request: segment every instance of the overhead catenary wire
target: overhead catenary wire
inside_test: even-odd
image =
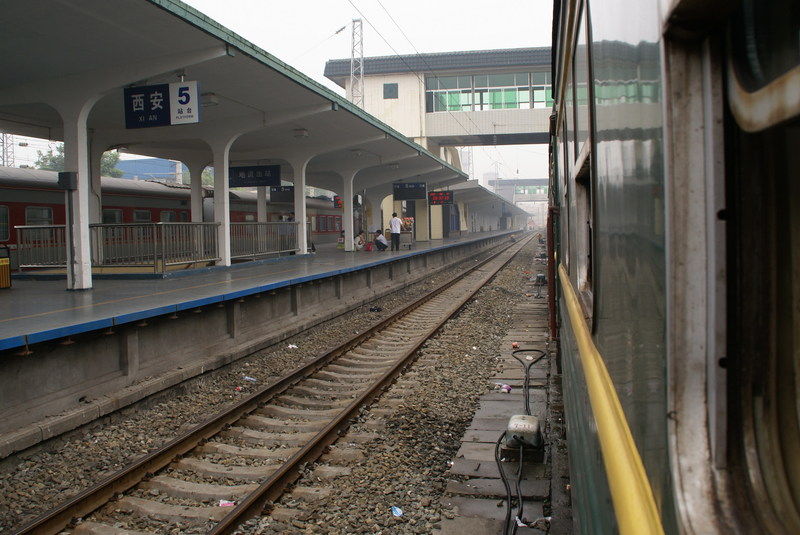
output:
[[[347,0],[351,5],[361,16],[387,45],[393,51],[396,56],[417,79],[425,86],[425,81],[420,73],[411,67],[405,59],[369,19],[352,0]],[[423,54],[421,54],[391,14],[380,0],[377,2],[414,50],[417,58],[421,60],[428,70],[437,81],[439,80],[438,74],[430,65],[426,60]],[[497,155],[503,162],[499,161],[491,156],[484,146],[478,146],[493,164],[501,165],[510,170],[514,169],[505,161],[505,159],[498,151]],[[451,110],[445,110],[462,130],[465,134],[470,135],[470,131]],[[477,130],[479,127],[471,117],[466,116],[467,119]]]

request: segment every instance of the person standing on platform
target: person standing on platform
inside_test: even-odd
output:
[[[400,237],[402,229],[402,220],[398,217],[396,212],[392,214],[392,217],[389,223],[391,234],[391,251],[400,251]]]
[[[383,235],[381,230],[377,230],[375,233],[374,243],[378,251],[383,251],[387,249],[389,245],[386,239]]]

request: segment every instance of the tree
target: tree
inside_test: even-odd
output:
[[[40,169],[56,171],[65,171],[64,156],[64,148],[62,143],[58,143],[55,148],[55,154],[52,148],[45,153],[41,151],[37,151],[37,160],[34,165]],[[125,174],[122,170],[115,168],[120,159],[120,155],[117,150],[104,152],[101,161],[101,176],[121,177]]]

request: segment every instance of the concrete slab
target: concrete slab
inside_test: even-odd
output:
[[[505,486],[500,478],[482,479],[470,479],[464,482],[454,481],[449,481],[446,488],[447,492],[454,494],[469,496],[479,496],[489,498],[504,498],[506,494]],[[521,481],[520,489],[525,499],[544,500],[549,496],[550,486],[549,480],[534,479]],[[515,479],[509,482],[512,492],[516,492],[515,487]]]

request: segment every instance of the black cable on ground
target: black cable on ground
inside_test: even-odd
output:
[[[520,349],[512,351],[512,356],[522,365],[525,370],[524,384],[523,386],[526,415],[531,415],[529,394],[530,374],[530,370],[532,366],[540,361],[547,355],[545,351],[537,349]],[[497,440],[495,448],[495,458],[498,469],[506,491],[506,513],[502,535],[509,535],[509,526],[511,522],[512,507],[511,502],[512,497],[509,483],[501,462],[500,453],[500,447],[507,432],[503,432]],[[517,475],[516,480],[515,487],[518,503],[518,511],[511,531],[511,535],[515,535],[519,526],[516,519],[522,520],[524,508],[524,500],[521,488],[521,483],[524,464],[523,459],[524,443],[520,437],[515,437],[520,443]],[[526,363],[517,354],[526,352],[537,352],[539,356]]]
[[[502,535],[508,535],[508,529],[511,518],[512,509],[511,500],[511,489],[500,458],[500,447],[505,436],[505,432],[503,432],[497,440],[495,448],[495,458],[498,469],[506,491],[506,513]]]
[[[519,349],[512,351],[512,355],[523,367],[525,369],[525,373],[523,389],[526,415],[531,415],[529,395],[530,373],[530,368],[541,360],[546,356],[546,352],[538,349]],[[518,353],[523,353],[525,352],[534,352],[539,353],[539,356],[527,363],[517,356]]]

